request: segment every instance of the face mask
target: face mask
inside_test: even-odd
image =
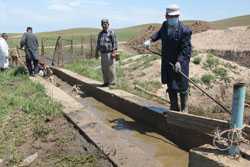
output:
[[[175,18],[169,18],[167,19],[168,23],[168,25],[172,26],[176,26],[177,25],[179,21],[178,17],[173,17]]]

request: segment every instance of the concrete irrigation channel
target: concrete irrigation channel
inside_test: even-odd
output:
[[[208,148],[211,143],[213,131],[217,128],[224,129],[228,129],[228,123],[225,121],[212,119],[186,114],[170,111],[164,106],[144,99],[121,90],[98,87],[101,83],[79,75],[67,70],[58,68],[52,68],[55,75],[50,82],[40,78],[35,78],[47,88],[48,94],[61,103],[64,107],[64,112],[69,121],[73,123],[87,139],[99,148],[104,154],[108,156],[113,163],[118,166],[135,167],[140,167],[166,166],[173,167],[198,166],[202,164],[206,161],[207,166],[217,166],[221,165],[221,160],[215,159],[218,157],[206,157],[210,154],[216,155],[215,150]],[[242,161],[231,163],[232,160],[223,160],[227,163],[238,165],[250,166],[250,155],[247,149],[243,153],[244,157]],[[244,129],[249,136],[250,132],[250,127],[248,126]],[[205,150],[209,150],[208,153],[202,154]]]

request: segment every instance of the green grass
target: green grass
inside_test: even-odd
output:
[[[97,160],[95,154],[68,153],[66,150],[68,144],[72,145],[73,141],[75,141],[73,134],[72,129],[63,129],[63,132],[59,132],[61,136],[60,139],[64,138],[64,143],[61,143],[60,147],[53,146],[52,150],[48,153],[43,153],[44,149],[46,150],[46,147],[51,147],[52,145],[46,146],[49,136],[55,138],[55,142],[59,141],[56,131],[55,123],[53,124],[53,120],[63,119],[63,115],[61,113],[61,106],[46,95],[45,88],[41,85],[30,80],[26,74],[26,71],[22,66],[5,72],[0,72],[0,147],[0,159],[4,159],[4,164],[8,167],[15,166],[19,166],[22,160],[32,153],[37,150],[32,146],[32,150],[28,149],[31,144],[42,142],[42,147],[38,149],[40,151],[39,156],[40,160],[45,158],[41,156],[47,156],[43,162],[33,162],[39,164],[43,163],[52,166],[88,166],[90,167],[95,166]]]
[[[139,86],[151,92],[155,92],[161,88],[162,84],[161,82],[157,81],[136,81],[134,84]]]
[[[216,78],[214,75],[210,74],[204,74],[201,78],[201,80],[205,85],[210,86],[211,84]]]
[[[33,134],[39,137],[44,137],[49,133],[44,133],[45,129],[50,129],[47,127],[45,128],[44,122],[48,119],[56,116],[60,114],[61,110],[60,105],[54,102],[48,97],[46,96],[44,87],[37,83],[32,82],[25,73],[22,67],[4,72],[0,72],[0,135],[0,158],[7,160],[10,166],[12,166],[19,163],[22,157],[22,153],[18,152],[17,147],[25,143],[26,139],[25,130],[30,127]],[[36,133],[37,130],[40,133]],[[32,127],[36,128],[34,129]]]
[[[67,64],[66,63],[65,68],[73,71],[80,74],[93,79],[95,80],[102,81],[102,74],[100,66],[100,59],[86,59],[84,60],[79,60],[72,62],[74,63]]]
[[[213,70],[213,71],[215,75],[222,79],[225,78],[229,77],[228,76],[228,73],[226,69],[222,67],[218,67]]]
[[[216,58],[213,54],[209,53],[207,56],[206,62],[203,63],[203,67],[206,69],[208,69],[212,70],[217,67],[220,63],[218,58]]]

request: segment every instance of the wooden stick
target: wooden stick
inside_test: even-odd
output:
[[[169,102],[168,100],[153,93],[143,88],[138,85],[135,85],[135,89],[139,90],[149,95],[159,99],[160,100],[161,100],[170,104],[170,100]]]

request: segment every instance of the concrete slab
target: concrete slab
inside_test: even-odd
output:
[[[189,167],[249,167],[250,165],[250,161],[243,158],[236,160],[224,154],[216,149],[212,146],[207,144],[197,148],[195,148],[190,151],[189,160]]]
[[[122,112],[127,115],[137,120],[145,122],[149,125],[159,130],[162,135],[171,134],[167,136],[170,140],[172,138],[174,142],[183,148],[188,149],[202,145],[208,143],[212,143],[211,137],[214,132],[214,130],[218,128],[222,130],[230,128],[228,122],[221,120],[208,118],[194,115],[171,111],[165,106],[145,99],[121,90],[105,88],[98,87],[101,83],[96,81],[80,75],[68,70],[59,68],[53,68],[54,73],[59,77],[64,80],[73,85],[77,84],[83,91],[107,105]],[[250,127],[246,126],[245,130],[250,137]],[[162,112],[166,112],[165,116],[163,116]],[[119,106],[127,106],[122,108]]]

